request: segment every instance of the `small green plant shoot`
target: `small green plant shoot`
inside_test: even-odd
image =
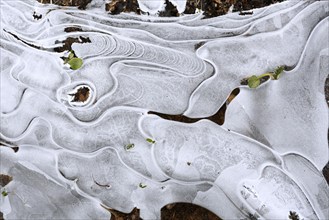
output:
[[[147,138],[146,141],[153,144],[155,143],[155,140],[151,139],[152,138]]]
[[[139,186],[140,188],[144,188],[148,186],[147,185],[142,183],[140,183]]]
[[[81,58],[76,57],[75,52],[71,50],[69,55],[68,56],[64,61],[64,64],[68,63],[69,64],[71,69],[74,70],[76,70],[80,68],[83,64],[83,62]]]
[[[130,144],[129,144],[125,146],[126,150],[130,150],[130,149],[134,148],[135,145],[132,143]]]
[[[4,189],[1,194],[2,194],[3,198],[4,197],[8,196],[8,192]]]
[[[251,76],[248,80],[248,86],[251,88],[257,88],[260,84],[260,78],[255,75]]]
[[[285,67],[283,66],[279,66],[273,71],[275,72],[268,72],[263,74],[259,76],[253,75],[252,76],[248,78],[248,86],[251,88],[256,88],[261,84],[261,80],[262,78],[267,76],[274,80],[280,79],[279,78]]]

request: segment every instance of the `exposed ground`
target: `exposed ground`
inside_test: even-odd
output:
[[[196,10],[200,10],[204,11],[205,18],[214,17],[226,14],[231,6],[234,4],[233,11],[240,11],[241,15],[243,15],[246,13],[242,11],[263,7],[271,4],[284,1],[285,0],[188,0],[185,8],[184,14],[194,14]],[[106,4],[105,10],[113,14],[118,14],[122,12],[134,12],[140,15],[141,11],[138,5],[137,0],[113,0]],[[87,5],[92,1],[90,0],[52,0],[52,3],[63,6],[76,6],[80,9],[85,9]],[[166,6],[165,11],[159,12],[159,16],[164,16],[168,17],[179,16],[177,9],[173,4],[166,0]],[[51,2],[51,0],[36,0],[41,3],[47,4]]]

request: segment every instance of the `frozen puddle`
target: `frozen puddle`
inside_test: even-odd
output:
[[[1,211],[6,219],[109,219],[110,214],[105,207],[128,213],[135,207],[139,208],[142,219],[160,219],[160,208],[170,203],[185,202],[201,205],[224,219],[287,219],[297,216],[301,219],[329,219],[329,188],[321,172],[328,160],[328,109],[324,96],[324,84],[329,68],[329,6],[327,1],[290,1],[255,10],[253,15],[240,16],[236,13],[204,20],[200,14],[183,16],[176,18],[160,18],[142,15],[124,14],[113,16],[104,12],[103,1],[95,1],[86,10],[52,5],[43,5],[31,0],[2,0],[1,5],[1,147],[1,174],[12,176],[13,180],[1,189]],[[255,89],[240,85],[241,79],[271,71],[282,64],[288,67],[278,80],[270,80]],[[240,86],[240,93],[226,109],[225,123],[221,126],[207,119],[218,111],[233,90]],[[201,119],[194,123],[177,122],[159,117],[149,111],[170,115],[181,115]],[[144,10],[157,10],[158,4],[140,0]],[[179,11],[184,8],[178,0]]]

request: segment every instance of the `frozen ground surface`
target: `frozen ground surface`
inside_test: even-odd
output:
[[[210,19],[201,19],[201,15],[192,15],[175,18],[161,18],[128,14],[113,16],[106,14],[101,1],[93,1],[84,12],[74,8],[40,4],[31,0],[1,0],[1,143],[20,147],[16,153],[9,147],[1,146],[1,173],[12,176],[13,180],[0,190],[8,196],[1,196],[1,211],[6,219],[109,219],[109,214],[103,207],[129,212],[135,207],[141,208],[141,217],[145,219],[159,219],[161,206],[175,202],[189,202],[201,205],[225,219],[243,219],[251,216],[267,219],[287,219],[290,211],[296,212],[300,218],[329,219],[329,188],[321,172],[328,159],[328,109],[324,96],[324,84],[329,68],[329,5],[327,1],[290,1],[255,10],[253,15],[240,16],[236,13]],[[169,114],[182,114],[194,118],[210,117],[221,107],[232,90],[240,85],[240,80],[253,74],[259,75],[281,65],[289,66],[278,81],[268,81],[256,89],[241,87],[240,93],[227,108],[225,123],[221,126],[205,119],[192,124],[169,121],[146,112],[153,111]],[[89,43],[73,43],[72,49],[84,62],[80,69],[74,71],[60,58],[69,52],[53,52],[67,37],[91,39]],[[83,103],[73,102],[69,94],[80,86],[90,89],[89,98]],[[67,27],[79,28],[76,32],[64,32]],[[33,18],[33,12],[43,16],[38,20]],[[148,137],[156,142],[150,143]]]

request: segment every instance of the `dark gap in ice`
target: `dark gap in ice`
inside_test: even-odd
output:
[[[176,6],[173,5],[170,1],[166,0],[165,1],[165,3],[166,5],[164,10],[159,12],[159,16],[162,17],[178,17],[180,15],[176,7]]]
[[[289,214],[289,216],[288,216],[290,220],[300,220],[299,215],[294,211],[290,211]]]
[[[84,101],[88,100],[90,93],[90,91],[88,87],[82,86],[84,87],[79,88],[76,93],[72,94],[70,94],[68,95],[73,96],[73,100],[70,102],[86,102]]]
[[[241,15],[253,15],[253,11],[249,11],[245,12],[242,11],[238,14]]]
[[[74,32],[79,32],[83,31],[81,27],[75,27],[71,26],[73,27],[67,27],[63,30],[67,33]]]
[[[250,220],[258,220],[259,218],[259,217],[256,212],[255,214],[248,213],[248,216]]]
[[[183,115],[173,115],[162,113],[155,112],[153,111],[149,111],[148,114],[153,114],[158,116],[164,119],[168,120],[181,122],[188,123],[194,123],[202,119],[200,118],[190,118]]]
[[[135,207],[130,213],[124,213],[117,210],[106,207],[105,206],[101,204],[101,206],[111,213],[111,217],[110,220],[142,220],[142,218],[140,218],[140,211],[139,209]]]
[[[54,48],[54,51],[59,53],[62,52],[67,51],[71,51],[72,49],[72,44],[75,43],[82,43],[80,44],[87,43],[91,43],[91,41],[89,37],[84,37],[80,36],[77,38],[69,37],[65,40],[60,42],[56,41],[55,43],[63,43],[63,46]]]
[[[12,149],[15,153],[17,153],[19,149],[20,148],[13,143],[6,141],[2,139],[0,139],[0,147],[8,147]]]
[[[61,175],[66,179],[71,181],[75,181],[77,179],[75,178],[68,178],[60,169],[58,170]]]
[[[205,41],[202,41],[194,45],[194,49],[197,50],[198,49],[206,43]]]
[[[182,115],[173,115],[162,113],[151,111],[148,112],[148,114],[153,114],[158,116],[164,119],[169,120],[187,123],[194,123],[198,121],[203,119],[207,119],[219,125],[222,125],[224,122],[225,118],[225,114],[227,107],[232,100],[239,94],[240,90],[239,88],[235,88],[231,93],[224,104],[221,107],[214,115],[208,117],[202,118],[190,118],[186,116]]]
[[[6,186],[9,182],[11,182],[13,178],[11,176],[4,174],[0,174],[0,186],[2,187]]]
[[[197,205],[189,203],[174,203],[164,206],[161,210],[161,220],[180,220],[184,219],[191,220],[195,220],[199,219],[206,220],[221,220],[221,218],[217,216],[213,213],[207,209]],[[134,220],[143,219],[141,218],[140,217],[140,213],[139,209],[135,208],[129,213],[125,213],[112,209],[105,207],[102,205],[100,205],[111,213],[111,220]]]
[[[27,42],[21,39],[16,35],[4,29],[3,29],[5,32],[11,35],[16,39],[29,46],[34,48],[39,49],[42,47],[38,46],[37,46],[33,44]]]
[[[111,189],[111,185],[107,183],[103,183],[105,184],[97,182],[94,178],[92,174],[92,176],[94,183],[100,187],[104,187],[109,189],[110,187]]]
[[[325,82],[325,86],[324,90],[325,98],[328,106],[329,108],[329,75],[328,75]],[[323,169],[322,172],[329,186],[329,161]],[[328,142],[329,140],[329,130],[328,128],[327,137]]]
[[[37,14],[36,13],[34,10],[33,17],[34,19],[39,20],[42,18],[42,14],[39,15]]]
[[[328,107],[329,107],[329,74],[327,78],[326,78],[324,91],[325,97]]]
[[[329,161],[323,169],[322,172],[326,180],[328,185],[329,185]]]
[[[215,215],[215,214],[208,210],[200,206],[194,204],[186,203],[174,203],[164,206],[161,210],[161,220],[180,220],[184,219],[191,220],[197,219],[208,220],[221,220],[221,218]]]

